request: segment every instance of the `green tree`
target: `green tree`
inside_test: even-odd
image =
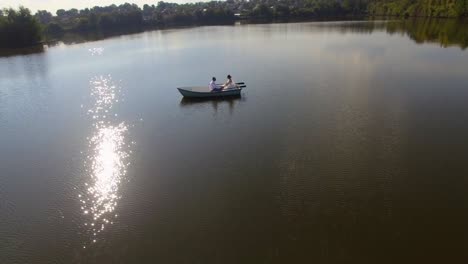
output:
[[[47,24],[51,22],[53,17],[53,15],[49,12],[45,10],[38,10],[35,15],[36,19],[41,23],[43,24]]]
[[[284,4],[280,4],[276,6],[275,7],[275,16],[280,17],[289,17],[290,15],[290,10],[289,6],[288,6]]]
[[[251,15],[255,16],[256,17],[267,18],[271,18],[273,15],[273,13],[270,7],[263,3],[258,3],[253,9],[251,13]]]
[[[3,14],[0,25],[0,46],[8,48],[16,48],[32,46],[38,44],[42,39],[42,31],[41,27],[39,23],[33,15],[32,17],[30,10],[24,7],[20,6],[18,10],[11,8],[3,10]]]
[[[50,36],[60,36],[64,33],[64,29],[58,24],[54,22],[50,22],[45,29],[46,34]]]
[[[460,1],[456,1],[455,7],[455,11],[457,15],[457,16],[461,17],[462,16],[466,16],[468,12],[468,0],[458,0]]]
[[[62,17],[66,15],[66,11],[63,9],[59,9],[56,11],[56,15],[59,17]]]

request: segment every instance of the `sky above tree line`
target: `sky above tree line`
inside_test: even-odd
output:
[[[79,9],[90,8],[96,6],[105,6],[114,4],[118,5],[126,2],[138,5],[142,7],[144,4],[152,4],[156,5],[159,0],[0,0],[0,8],[4,8],[11,7],[16,8],[21,5],[25,6],[34,12],[38,10],[47,10],[54,13],[59,9],[68,9],[75,8]],[[201,2],[207,0],[166,0],[166,2],[182,3],[193,2]]]

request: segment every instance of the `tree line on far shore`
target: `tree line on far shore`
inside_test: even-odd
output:
[[[92,32],[139,31],[151,28],[161,28],[175,26],[197,25],[231,23],[238,19],[262,19],[267,20],[285,18],[321,18],[363,15],[374,16],[427,17],[466,17],[468,13],[468,0],[319,0],[228,0],[207,2],[179,4],[160,1],[155,5],[145,5],[141,8],[134,4],[113,5],[102,7],[97,6],[83,9],[58,10],[53,14],[45,10],[40,10],[33,14],[25,6],[18,9],[11,8],[0,10],[0,48],[6,48],[25,47],[34,45],[48,39],[57,38],[67,32],[83,33]]]

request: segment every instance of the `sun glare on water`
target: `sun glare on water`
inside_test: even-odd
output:
[[[98,238],[98,234],[105,229],[106,225],[113,224],[113,221],[117,216],[114,212],[120,198],[119,193],[119,188],[127,173],[128,161],[130,151],[129,146],[126,142],[126,137],[128,133],[128,126],[123,122],[119,121],[114,111],[115,104],[119,102],[118,97],[120,91],[109,76],[99,76],[90,81],[91,91],[91,96],[95,104],[88,110],[88,114],[91,118],[93,122],[93,135],[88,138],[88,155],[85,162],[86,176],[85,190],[79,196],[82,206],[83,214],[89,219],[85,224],[92,236],[92,242],[96,242]]]

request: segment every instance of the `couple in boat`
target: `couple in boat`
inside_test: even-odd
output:
[[[217,78],[213,77],[212,80],[209,85],[211,92],[218,92],[224,90],[222,89],[227,89],[236,88],[237,86],[235,82],[232,79],[231,75],[228,75],[227,77],[227,81],[222,85],[220,86],[216,84],[216,79]]]

